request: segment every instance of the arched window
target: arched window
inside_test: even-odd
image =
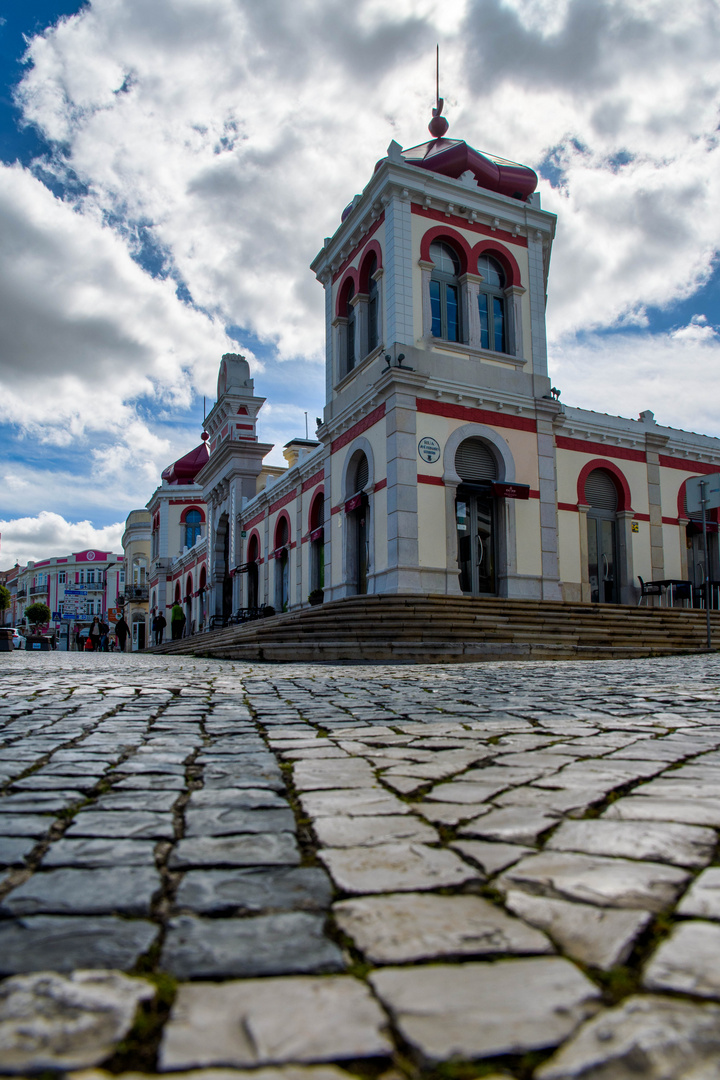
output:
[[[378,284],[374,277],[377,270],[377,257],[372,255],[368,268],[368,293],[367,316],[367,352],[371,352],[377,347],[379,338],[378,329]]]
[[[353,283],[350,281],[348,287],[345,300],[345,315],[347,320],[346,339],[346,372],[351,371],[355,365],[356,341],[356,319],[355,306],[352,302],[355,292]]]
[[[483,279],[479,289],[478,299],[481,335],[480,347],[498,352],[507,352],[507,326],[504,291],[506,283],[504,272],[499,262],[490,255],[482,254],[478,259],[478,273]]]
[[[430,259],[434,265],[430,281],[431,323],[431,332],[433,337],[451,341],[461,341],[459,290],[458,277],[460,273],[460,265],[458,257],[449,245],[439,240],[430,244],[429,253]]]
[[[354,467],[352,478],[352,485],[353,493],[361,493],[367,485],[369,477],[369,467],[367,458],[365,454],[361,452],[357,456],[357,460],[353,463]]]
[[[587,516],[588,542],[588,577],[591,594],[590,598],[593,603],[617,603],[619,598],[618,582],[616,513],[619,505],[618,491],[612,474],[600,467],[591,471],[585,481],[585,500],[589,508]]]
[[[191,549],[200,537],[201,531],[202,514],[197,510],[189,510],[185,517],[185,538],[184,543],[186,547]]]

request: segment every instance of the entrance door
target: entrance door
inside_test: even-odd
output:
[[[367,594],[368,550],[368,532],[367,525],[368,503],[367,497],[363,494],[360,505],[354,512],[356,523],[356,535],[357,547],[356,551],[357,581],[357,594]]]
[[[614,516],[599,516],[599,511],[589,511],[588,516],[588,565],[591,594],[591,603],[618,603],[616,561],[616,528]]]
[[[456,513],[460,585],[462,592],[474,595],[496,595],[494,525],[495,500],[490,495],[475,493],[460,486],[456,502]]]
[[[619,603],[616,512],[618,505],[618,492],[610,473],[603,469],[594,469],[585,480],[585,495],[589,509],[587,517],[588,541],[588,575],[591,603]]]

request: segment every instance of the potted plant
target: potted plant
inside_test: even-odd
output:
[[[321,604],[324,599],[324,591],[320,588],[316,588],[311,591],[308,596],[308,600],[311,606],[315,606]]]
[[[51,640],[49,635],[40,634],[40,627],[49,622],[51,615],[50,607],[41,602],[36,602],[25,609],[25,616],[33,630],[26,640],[26,650],[38,649],[47,651],[51,649]]]

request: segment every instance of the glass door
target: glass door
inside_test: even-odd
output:
[[[588,569],[592,603],[618,603],[616,555],[616,527],[614,516],[607,512],[591,511],[588,515]]]
[[[473,493],[460,488],[456,502],[456,513],[460,585],[462,592],[474,595],[496,595],[494,525],[494,499],[489,496]]]

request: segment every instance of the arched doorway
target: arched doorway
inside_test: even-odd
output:
[[[704,585],[707,576],[713,582],[720,580],[720,560],[718,556],[718,509],[712,508],[706,511],[707,552],[709,568],[705,567],[705,545],[703,541],[702,518],[702,511],[688,511],[686,481],[682,488],[682,515],[687,519],[686,538],[688,569],[688,578],[693,584],[696,603],[704,602]],[[711,596],[711,605],[715,606],[717,597]]]
[[[254,609],[258,607],[258,595],[259,573],[258,568],[259,550],[258,535],[253,535],[250,539],[248,550],[247,593],[247,608]]]
[[[368,589],[369,543],[368,521],[369,513],[369,500],[365,490],[369,479],[369,466],[367,457],[363,451],[357,451],[350,464],[348,475],[348,488],[353,494],[346,505],[346,512],[348,532],[348,579],[358,595],[366,594]]]
[[[324,494],[320,491],[315,497],[312,505],[310,517],[310,591],[324,590],[324,557],[325,553],[324,532]]]
[[[216,534],[214,579],[216,592],[215,597],[215,614],[220,616],[225,624],[232,614],[233,584],[229,564],[229,521],[228,516],[225,512],[219,519]],[[217,594],[218,585],[220,593],[219,598]]]
[[[492,493],[492,485],[497,479],[497,462],[488,445],[481,438],[471,437],[461,443],[455,454],[455,470],[461,479],[456,498],[456,518],[459,576],[461,592],[472,595],[495,595],[497,591],[496,562],[497,537],[496,512],[496,500]]]
[[[275,606],[277,611],[284,612],[288,610],[289,596],[289,554],[288,550],[289,536],[289,529],[287,517],[283,515],[278,520],[275,533]]]
[[[587,515],[588,549],[588,578],[590,586],[590,601],[596,603],[619,603],[617,514],[619,502],[617,487],[611,474],[606,470],[599,468],[591,471],[585,481],[585,500],[589,508]]]
[[[131,633],[132,645],[132,651],[136,651],[143,650],[146,645],[146,621],[144,613],[140,612],[135,612],[132,617]]]

